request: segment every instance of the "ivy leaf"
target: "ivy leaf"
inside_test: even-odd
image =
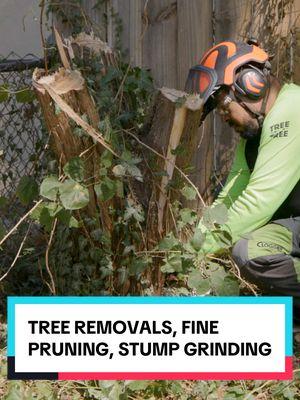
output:
[[[45,205],[44,205],[47,209],[49,213],[50,216],[53,217],[57,216],[58,213],[63,210],[63,207],[57,202],[47,202],[49,203],[45,203]]]
[[[57,217],[59,221],[60,221],[67,226],[71,228],[78,228],[80,225],[77,219],[70,214],[72,213],[68,210],[62,209],[62,206],[57,214]]]
[[[43,202],[37,206],[30,214],[30,218],[36,221],[39,221],[40,216],[42,211],[45,207],[45,203]]]
[[[16,93],[16,98],[17,102],[22,103],[29,103],[35,100],[35,95],[34,91],[29,88],[26,88]]]
[[[129,199],[127,203],[127,204],[124,215],[124,220],[126,221],[133,217],[137,222],[143,222],[144,220],[144,213],[142,208],[140,204],[135,204]]]
[[[131,381],[128,385],[128,388],[133,391],[139,391],[144,390],[152,383],[149,381],[137,380],[133,380],[135,381]]]
[[[203,278],[200,272],[198,271],[193,271],[190,275],[189,273],[188,282],[188,286],[191,288],[196,290],[197,294],[202,295],[208,293],[210,289],[210,282],[208,278]]]
[[[122,154],[121,158],[127,163],[131,165],[134,165],[139,163],[143,160],[141,158],[135,157],[134,156],[130,151],[126,149]]]
[[[186,199],[189,200],[194,200],[196,198],[196,194],[197,194],[194,188],[190,186],[185,185],[181,190],[181,192]]]
[[[129,269],[129,273],[132,277],[134,275],[138,276],[143,273],[150,263],[151,263],[152,259],[150,258],[134,258],[130,264]]]
[[[228,248],[232,246],[232,238],[229,232],[226,231],[221,229],[216,229],[211,232],[214,234],[214,235],[218,240],[220,247],[224,249]]]
[[[197,285],[196,291],[198,295],[204,295],[209,293],[211,288],[210,287],[210,283],[208,278],[204,279],[203,280],[198,286]]]
[[[126,171],[124,167],[122,166],[124,165],[119,164],[117,165],[115,165],[112,170],[113,174],[117,177],[123,177],[125,175]]]
[[[52,225],[54,219],[55,218],[51,216],[47,207],[43,206],[39,215],[39,219],[38,219],[40,224],[45,227],[46,231],[51,231]]]
[[[141,182],[143,182],[143,177],[140,169],[135,165],[141,162],[141,159],[133,156],[133,155],[130,151],[126,150],[122,153],[122,160],[123,160],[122,164],[128,174],[135,178],[137,180]]]
[[[208,228],[213,228],[215,223],[221,225],[226,223],[228,219],[228,211],[225,205],[223,204],[219,204],[212,208],[210,207],[206,207],[203,213],[203,224]]]
[[[168,264],[170,264],[173,268],[175,273],[176,272],[181,272],[182,270],[182,262],[181,255],[179,254],[173,254],[169,256],[167,260]]]
[[[215,263],[209,263],[210,270],[209,272],[211,284],[212,287],[216,293],[219,293],[220,290],[222,290],[224,280],[226,276],[226,272],[225,272],[224,268],[219,265]]]
[[[55,201],[57,197],[58,192],[61,185],[61,182],[58,181],[57,177],[53,176],[49,176],[44,179],[40,187],[40,195],[50,200]]]
[[[141,182],[143,182],[143,177],[141,172],[139,168],[134,165],[125,164],[125,168],[129,175],[130,175],[136,179],[137,180]]]
[[[170,250],[179,244],[179,243],[178,239],[174,236],[173,232],[171,232],[165,237],[161,240],[158,246],[159,250]]]
[[[101,156],[101,166],[105,168],[107,168],[111,167],[113,158],[113,154],[110,151],[106,150],[105,150]]]
[[[84,129],[80,128],[82,127],[76,126],[73,130],[74,135],[78,137],[81,137],[88,136]]]
[[[8,100],[10,95],[9,90],[9,88],[7,84],[3,84],[5,85],[0,85],[0,103],[3,102],[7,101]]]
[[[194,289],[202,282],[203,278],[200,272],[198,271],[193,271],[193,272],[189,274],[187,283],[190,288]]]
[[[224,279],[222,283],[223,284],[219,286],[216,291],[216,294],[220,296],[238,296],[239,294],[239,285],[236,279],[233,277],[229,275],[227,275]]]
[[[17,195],[20,200],[22,204],[26,205],[28,204],[35,199],[38,195],[38,185],[34,179],[32,177],[28,176],[23,176],[20,180],[16,191]]]
[[[65,165],[63,169],[66,175],[70,178],[78,182],[79,182],[83,181],[84,177],[84,165],[83,160],[79,157],[74,157]]]
[[[89,202],[89,194],[88,189],[81,185],[77,182],[71,179],[69,179],[61,184],[59,188],[60,198],[63,205],[65,209],[73,210],[80,209],[86,206]]]
[[[203,211],[202,218],[202,222],[204,226],[205,227],[209,229],[213,229],[214,227],[214,219],[212,218],[211,211],[210,207],[206,207]]]
[[[161,270],[164,273],[182,272],[182,262],[180,254],[172,254],[172,255],[164,259],[164,265],[162,265]]]
[[[181,220],[183,224],[183,226],[187,224],[193,225],[192,224],[196,221],[197,217],[197,213],[188,208],[182,208],[184,209],[180,210],[180,214]]]
[[[199,251],[201,248],[204,242],[205,236],[199,228],[196,228],[193,236],[191,240],[190,241],[191,246],[197,251]]]
[[[216,223],[221,225],[226,223],[228,219],[228,211],[227,207],[223,204],[219,204],[217,205],[211,209],[211,213],[212,217]]]
[[[183,144],[179,144],[175,149],[171,150],[171,154],[176,155],[176,156],[179,155],[183,156],[187,152],[186,148]]]
[[[94,191],[95,189],[96,194],[100,201],[107,201],[113,198],[116,193],[116,189],[117,189],[114,181],[113,180],[106,176],[101,183],[94,186]]]

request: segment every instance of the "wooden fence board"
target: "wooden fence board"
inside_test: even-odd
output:
[[[177,61],[178,69],[178,85],[180,90],[184,89],[185,82],[189,68],[199,62],[202,55],[212,43],[212,1],[208,0],[204,0],[200,1],[196,0],[191,0],[187,2],[186,0],[177,0],[178,26],[177,30],[178,50],[178,56]]]
[[[184,89],[186,79],[190,67],[198,63],[203,54],[212,44],[212,8],[213,2],[209,0],[201,0],[203,1],[191,0],[187,1],[183,0],[177,0],[178,25],[177,32],[178,49],[177,66],[177,75],[178,85],[180,89]],[[211,133],[211,118],[208,118],[205,124],[197,130],[197,146],[192,150],[197,152],[193,158],[192,164],[194,171],[189,175],[199,188],[200,193],[208,195],[207,187],[213,162],[213,143]],[[200,144],[199,149],[196,148]],[[194,203],[194,207],[198,206]]]
[[[147,4],[143,16],[143,30],[144,34],[143,39],[143,65],[151,70],[157,86],[165,86],[178,89],[177,64],[177,2],[172,0],[150,0]]]
[[[107,12],[108,17],[106,31],[102,37],[112,45],[116,44],[116,30],[119,26],[118,17],[122,21],[121,48],[127,55],[126,62],[150,69],[157,87],[165,86],[183,90],[188,70],[191,66],[197,63],[203,53],[213,42],[217,43],[223,40],[243,40],[247,37],[259,35],[263,38],[269,36],[267,40],[272,41],[272,36],[268,35],[267,20],[270,24],[270,4],[275,4],[277,16],[284,3],[274,0],[193,0],[108,0],[102,4],[100,10],[93,9],[96,0],[83,0],[84,7],[88,15],[102,27],[102,13]],[[190,175],[204,193],[212,165],[216,173],[220,173],[218,177],[225,177],[232,160],[233,150],[238,137],[234,132],[217,118],[210,116],[200,129],[198,140],[201,144],[194,160],[195,173]],[[289,56],[290,71],[294,78],[295,82],[300,82],[300,53],[297,45],[300,39],[300,0],[294,0],[284,19],[284,23],[278,26],[279,32],[286,36],[285,62]],[[292,25],[294,30],[294,37],[289,41],[290,29]],[[282,67],[276,59],[274,63]],[[279,76],[282,70],[277,67]],[[278,60],[282,60],[281,54]]]
[[[86,14],[91,20],[93,23],[93,28],[95,32],[102,40],[106,41],[107,39],[107,33],[105,17],[106,9],[106,4],[97,2],[97,0],[82,0],[82,7]]]

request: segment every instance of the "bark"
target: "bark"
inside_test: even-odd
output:
[[[148,120],[149,132],[144,139],[144,143],[151,147],[157,152],[165,157],[159,157],[146,150],[144,152],[144,156],[146,164],[151,166],[149,170],[144,170],[145,180],[148,183],[135,189],[140,200],[147,208],[147,227],[145,235],[147,239],[147,245],[148,249],[152,249],[166,233],[170,232],[174,227],[174,222],[169,211],[169,205],[170,201],[179,200],[184,204],[184,201],[178,192],[170,192],[168,186],[174,175],[175,166],[181,169],[189,165],[196,151],[197,141],[197,132],[200,121],[202,109],[202,101],[199,97],[189,95],[184,92],[178,91],[174,89],[162,88],[156,97],[150,121]],[[154,285],[156,294],[160,294],[163,283],[163,277],[160,271],[158,262],[154,262],[150,280]],[[174,151],[179,145],[183,147],[185,151],[181,154],[176,155]],[[154,176],[156,171],[158,177]]]
[[[84,211],[90,218],[100,214],[100,219],[97,224],[103,227],[106,231],[110,232],[112,228],[112,222],[107,210],[107,206],[101,205],[97,199],[93,184],[99,180],[99,159],[103,149],[100,144],[95,144],[92,138],[84,134],[80,137],[73,132],[77,126],[63,110],[59,108],[47,90],[42,89],[43,85],[50,85],[65,103],[69,105],[74,112],[80,116],[84,117],[94,129],[97,129],[100,121],[94,102],[90,95],[83,78],[78,85],[75,80],[72,85],[70,75],[72,74],[62,68],[59,71],[47,77],[44,77],[44,70],[40,69],[35,70],[33,80],[36,87],[36,94],[41,106],[46,126],[50,134],[51,144],[61,169],[72,158],[80,155],[85,152],[82,158],[84,162],[86,180],[91,178],[89,187],[90,201],[87,207]],[[77,77],[82,76],[77,71]]]

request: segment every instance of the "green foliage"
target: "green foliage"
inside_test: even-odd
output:
[[[8,100],[10,95],[9,90],[9,88],[7,84],[2,84],[4,85],[0,85],[0,103],[3,102],[4,102]]]
[[[200,229],[196,228],[190,242],[191,247],[197,252],[200,251],[205,240],[205,236]]]
[[[116,281],[122,285],[130,276],[143,285],[143,273],[152,266],[158,253],[162,272],[176,277],[175,295],[239,295],[239,283],[222,259],[214,260],[201,252],[208,232],[213,232],[219,239],[221,247],[226,251],[231,244],[231,239],[221,226],[227,222],[227,210],[222,206],[204,209],[202,222],[207,232],[197,227],[197,214],[193,209],[185,208],[178,202],[172,204],[176,229],[165,236],[153,250],[153,256],[139,250],[146,225],[144,210],[131,193],[131,182],[143,183],[141,160],[136,154],[135,145],[122,130],[129,130],[137,133],[143,126],[149,103],[154,90],[152,79],[148,71],[122,63],[118,68],[109,66],[106,75],[100,73],[103,67],[101,58],[95,55],[87,65],[83,59],[75,60],[77,67],[82,70],[101,116],[99,129],[121,157],[117,161],[108,150],[102,153],[97,172],[97,181],[94,188],[99,201],[104,202],[113,223],[113,239],[101,230],[101,212],[89,218],[83,211],[89,200],[89,188],[93,183],[85,168],[84,160],[76,156],[63,167],[64,179],[58,179],[56,167],[50,168],[40,187],[40,191],[43,201],[31,214],[31,218],[50,232],[56,217],[58,221],[49,256],[49,260],[59,295],[114,295]],[[161,399],[178,400],[225,400],[265,398],[281,400],[299,398],[299,376],[292,382],[272,382],[263,387],[261,381],[94,381],[60,382],[37,381],[27,382],[20,381],[7,382],[4,357],[0,357],[0,397],[9,400],[80,399],[119,400]],[[45,266],[44,247],[39,250],[35,242],[26,247],[12,273],[12,279],[18,283],[17,294],[37,295],[45,294],[47,273]],[[71,10],[54,1],[48,0],[47,13],[52,12],[75,33],[82,31],[83,25],[88,31],[89,25],[81,8],[82,0],[73,0]],[[17,194],[24,204],[28,204],[37,197],[37,186],[32,177],[25,177],[20,181]],[[193,186],[173,181],[170,186],[179,189],[184,198],[190,201],[195,200],[197,194]],[[19,103],[31,103],[34,99],[34,92],[26,88],[14,94]],[[6,84],[0,87],[0,102],[7,101],[13,93]],[[116,36],[120,38],[121,26],[117,15],[112,8]],[[87,135],[82,128],[74,127],[74,135],[84,139]],[[104,0],[99,0],[93,3],[93,9],[100,9],[108,3]],[[113,208],[109,206],[109,200],[116,200],[119,205],[123,199],[122,206]],[[7,199],[0,197],[0,209],[8,205]],[[178,145],[172,154],[183,154],[184,149]],[[4,224],[0,221],[0,237],[5,234]],[[180,107],[185,100],[184,96],[176,102],[176,107]],[[163,176],[166,172],[156,171],[153,175]],[[62,110],[55,104],[55,111],[58,115]],[[105,15],[99,26],[105,24]],[[12,142],[12,152],[17,150]],[[7,177],[3,177],[4,184]]]
[[[89,193],[87,188],[72,179],[68,179],[62,183],[59,188],[60,199],[62,204],[65,209],[70,210],[75,210],[83,208],[89,203]]]
[[[92,381],[60,381],[56,382],[46,381],[12,381],[8,382],[6,378],[6,364],[5,349],[0,349],[0,392],[1,398],[11,400],[29,400],[33,399],[42,400],[55,400],[59,398],[63,399],[82,400],[86,399],[95,400],[139,400],[143,399],[154,400],[217,400],[221,399],[226,400],[241,400],[245,399],[250,400],[261,399],[284,400],[295,400],[299,398],[300,394],[299,375],[295,373],[293,381],[269,381],[266,386],[266,381],[190,381],[150,380],[144,381],[138,380],[116,381],[112,380]]]
[[[17,102],[22,103],[30,103],[34,101],[36,97],[34,91],[29,88],[24,88],[16,93],[16,98]]]
[[[20,180],[18,185],[17,188],[16,193],[18,197],[22,204],[27,205],[33,201],[38,195],[38,185],[37,183],[32,177],[28,176],[23,176]]]
[[[181,192],[186,199],[189,200],[194,200],[196,197],[196,192],[194,188],[190,186],[186,185],[181,189]]]
[[[59,188],[61,184],[56,176],[47,176],[43,181],[40,187],[40,195],[50,200],[54,201],[57,199]]]
[[[214,228],[215,224],[219,224],[220,225],[225,224],[228,218],[228,211],[225,205],[223,204],[219,204],[212,208],[210,207],[205,208],[203,214],[203,222],[206,227],[210,229]]]
[[[104,202],[109,200],[113,198],[117,193],[117,181],[115,180],[110,179],[109,177],[105,176],[101,182],[101,183],[94,186],[95,191],[97,196],[99,200]]]
[[[84,180],[84,165],[83,160],[79,157],[74,157],[64,166],[63,170],[66,176],[74,180],[74,181],[81,182]]]

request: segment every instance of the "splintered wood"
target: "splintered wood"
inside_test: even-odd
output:
[[[43,112],[45,122],[51,137],[52,146],[61,169],[71,158],[81,156],[83,160],[85,169],[85,179],[89,179],[89,188],[90,201],[86,209],[79,211],[84,215],[97,219],[98,227],[111,237],[112,252],[117,251],[113,248],[120,240],[114,230],[113,216],[109,212],[109,206],[113,209],[125,207],[120,199],[113,199],[103,202],[98,199],[93,185],[100,182],[100,157],[105,149],[111,152],[115,157],[119,157],[98,130],[100,120],[98,111],[89,92],[85,81],[79,70],[72,70],[73,51],[84,52],[85,49],[101,54],[104,61],[103,75],[109,65],[115,65],[117,59],[111,49],[99,39],[90,35],[80,34],[76,38],[63,41],[55,28],[55,35],[58,49],[63,66],[48,76],[43,69],[35,69],[33,76],[33,84]],[[197,147],[197,135],[202,109],[202,101],[198,96],[185,93],[174,89],[162,88],[158,93],[154,106],[148,133],[143,139],[146,144],[163,156],[156,158],[156,170],[161,178],[148,180],[154,184],[136,186],[136,199],[137,205],[143,204],[144,208],[148,212],[145,232],[142,233],[145,242],[140,244],[143,251],[153,248],[165,234],[169,232],[174,226],[167,210],[167,205],[170,200],[169,185],[174,175],[175,165],[183,169],[190,164]],[[160,294],[163,281],[159,266],[155,261],[149,271],[154,276],[151,280],[156,294]],[[114,277],[114,286],[117,293],[126,294],[133,291],[132,285],[136,285],[135,292],[139,292],[138,285],[134,283],[129,287],[129,281],[118,285],[117,273],[119,266],[115,260],[116,279]],[[145,173],[144,182],[148,179],[145,166],[153,153],[149,151],[144,156],[146,162],[142,168]],[[184,146],[184,153],[178,152],[178,146]],[[89,232],[85,229],[86,237],[91,240]],[[172,201],[176,198],[172,192]]]
[[[55,153],[61,169],[71,158],[84,154],[83,159],[85,166],[85,170],[86,178],[94,177],[89,186],[90,202],[87,208],[87,214],[90,216],[100,215],[99,225],[107,232],[111,232],[112,228],[112,222],[108,212],[108,207],[99,207],[100,203],[97,198],[94,188],[93,182],[99,182],[99,159],[104,149],[111,151],[115,156],[116,154],[111,147],[104,139],[98,129],[100,120],[94,101],[89,92],[87,86],[83,77],[79,70],[72,70],[71,66],[65,45],[56,29],[54,30],[60,57],[64,66],[50,75],[45,75],[44,69],[36,69],[33,74],[33,84],[35,88],[36,94],[41,106],[46,126],[50,134],[52,147]]]
[[[197,137],[197,130],[199,126],[203,106],[203,102],[198,95],[188,95],[187,93],[173,89],[166,88],[162,88],[155,102],[154,109],[150,131],[146,139],[147,143],[160,153],[166,156],[163,164],[158,162],[159,166],[164,171],[158,191],[157,196],[157,203],[158,211],[153,228],[156,226],[161,237],[166,232],[166,213],[165,211],[168,198],[168,185],[172,179],[174,172],[175,165],[188,166],[195,152]],[[185,148],[183,154],[176,154],[176,149],[183,144]]]

